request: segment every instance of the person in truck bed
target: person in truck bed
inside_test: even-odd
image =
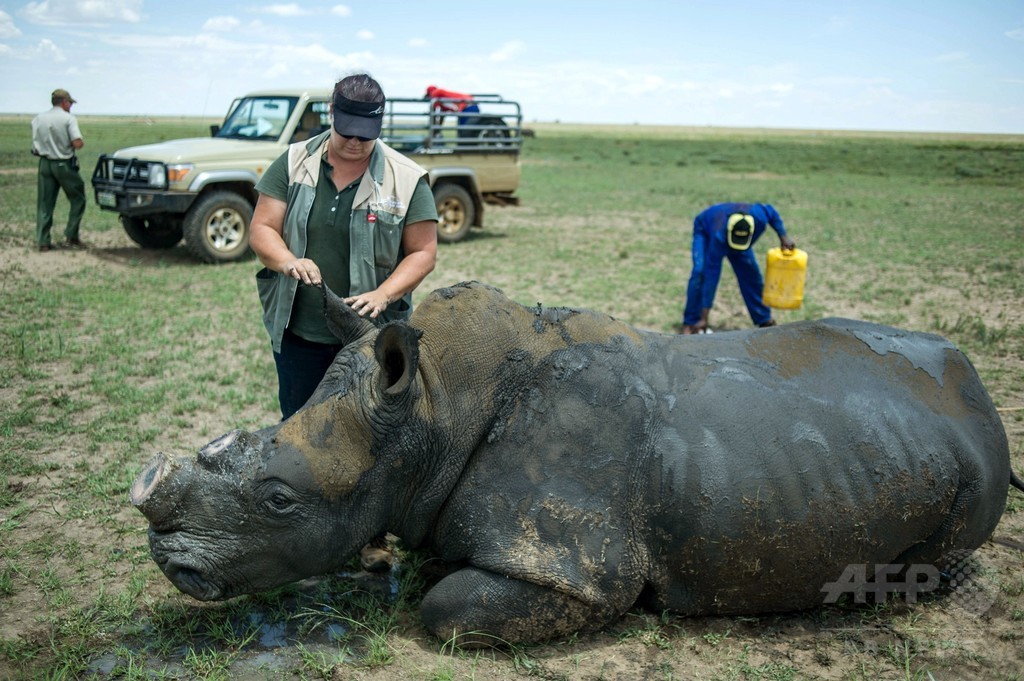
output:
[[[433,100],[433,111],[476,114],[480,112],[479,106],[475,103],[472,95],[444,89],[431,85],[427,87],[424,99]],[[459,115],[457,119],[458,127],[473,123],[477,120],[476,116]],[[436,128],[435,134],[439,133],[439,128],[443,125],[444,113],[433,115],[433,124]]]

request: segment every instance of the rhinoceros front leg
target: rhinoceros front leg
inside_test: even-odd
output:
[[[460,645],[512,643],[531,643],[546,639],[567,636],[588,626],[592,629],[605,623],[597,620],[595,609],[576,598],[547,587],[469,566],[446,576],[426,594],[422,604],[422,615],[425,626],[438,638],[445,641],[453,639]]]

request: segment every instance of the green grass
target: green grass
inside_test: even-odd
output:
[[[0,244],[5,250],[0,280],[0,611],[23,611],[23,635],[0,638],[0,677],[78,678],[102,668],[114,678],[231,678],[236,665],[258,653],[259,626],[305,614],[305,628],[288,672],[299,678],[331,678],[339,668],[402,668],[403,652],[395,639],[423,638],[416,609],[423,587],[415,568],[404,572],[397,601],[334,597],[353,587],[336,579],[310,594],[291,588],[221,604],[199,604],[175,593],[148,557],[144,520],[126,501],[133,478],[157,450],[190,453],[227,429],[261,427],[277,419],[276,376],[254,289],[255,260],[211,267],[188,260],[181,247],[157,254],[126,247],[64,257],[57,273],[31,267],[35,190],[34,159],[27,153],[28,117],[0,118]],[[1020,215],[1024,214],[1024,138],[761,132],[540,125],[524,147],[520,207],[486,207],[484,227],[459,244],[440,248],[439,266],[416,294],[417,301],[433,288],[470,278],[499,286],[520,303],[593,308],[645,328],[671,332],[683,309],[693,215],[711,203],[730,200],[769,201],[779,209],[794,240],[811,255],[803,309],[778,312],[780,322],[831,315],[854,316],[942,334],[966,350],[1010,423],[1021,423],[1024,404],[1024,264]],[[707,663],[718,679],[805,679],[791,662],[755,656],[762,634],[742,621],[693,629],[685,619],[638,614],[624,619],[605,647],[560,643],[581,668],[610,646],[639,646],[657,657],[649,678],[684,678],[693,660]],[[837,636],[818,637],[818,658],[835,664],[851,653],[864,678],[921,678],[947,633],[923,633],[886,610],[876,616],[915,635],[870,654]],[[421,642],[442,652],[417,678],[484,678],[502,664],[505,673],[560,678],[551,663],[560,647],[468,654],[444,642]],[[82,168],[87,179],[99,153],[130,145],[208,134],[208,121],[83,118]],[[750,325],[731,274],[725,273],[711,318],[716,330]],[[99,211],[90,197],[82,238],[121,233],[114,214]],[[1021,580],[1002,575],[1003,595],[1017,623],[1024,612]],[[332,622],[348,634],[324,647],[315,643]],[[850,613],[839,624],[854,631],[879,625]],[[1018,471],[1024,470],[1024,445],[1017,437],[1010,444]],[[755,246],[761,262],[775,238],[770,234]],[[957,659],[980,665],[972,649],[956,649]],[[1024,507],[1011,497],[1009,516]]]

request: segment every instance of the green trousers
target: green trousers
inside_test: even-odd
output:
[[[86,199],[84,182],[78,170],[71,167],[71,160],[51,160],[40,156],[38,175],[37,208],[37,244],[41,246],[51,244],[51,230],[53,223],[53,214],[59,192],[62,188],[70,203],[70,207],[65,234],[65,239],[78,239],[81,222],[86,208]]]

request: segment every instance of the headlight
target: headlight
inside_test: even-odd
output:
[[[167,176],[165,165],[158,163],[154,163],[148,165],[148,183],[150,187],[161,188],[165,188]]]

